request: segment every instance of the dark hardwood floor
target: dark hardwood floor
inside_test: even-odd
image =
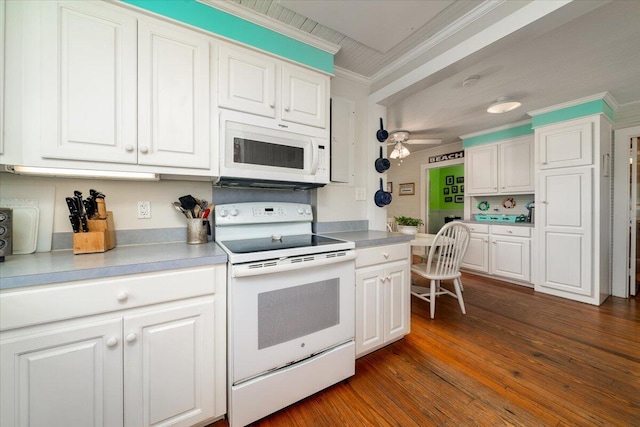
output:
[[[412,297],[411,333],[403,339],[357,360],[355,376],[252,424],[257,427],[286,426],[624,426],[640,426],[640,313],[638,300],[610,297],[600,308],[537,293],[531,289],[466,274],[462,277],[467,315],[461,315],[456,299],[445,296],[438,297],[435,320],[429,320],[428,303]],[[227,427],[226,419],[210,425],[214,427]]]

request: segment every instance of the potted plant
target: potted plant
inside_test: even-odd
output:
[[[403,216],[396,216],[394,218],[398,225],[398,230],[403,233],[408,234],[416,234],[419,226],[424,224],[422,220],[418,218],[415,218]]]

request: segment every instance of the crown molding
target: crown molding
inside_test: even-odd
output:
[[[340,50],[341,46],[332,43],[306,32],[287,25],[275,19],[269,17],[265,15],[259,14],[230,1],[210,0],[195,0],[200,3],[204,4],[235,16],[299,41],[334,55]]]
[[[372,85],[371,84],[371,79],[367,77],[362,75],[340,67],[334,66],[334,73],[335,77],[338,77],[350,80],[351,81],[368,86]]]
[[[575,106],[589,102],[598,100],[603,99],[614,111],[618,108],[618,104],[608,91],[600,93],[555,105],[527,112],[527,114],[533,117],[538,115],[547,113]]]
[[[383,79],[390,74],[404,67],[413,60],[424,54],[436,46],[465,28],[483,16],[491,12],[502,5],[507,0],[485,0],[483,3],[429,38],[400,58],[382,69],[371,77],[373,83]]]
[[[460,136],[458,137],[462,140],[491,133],[526,125],[532,123],[532,119],[527,119],[520,121],[516,122],[505,125],[492,128]]]

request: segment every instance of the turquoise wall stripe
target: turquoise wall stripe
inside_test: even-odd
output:
[[[328,73],[333,74],[334,69],[333,55],[327,52],[247,21],[194,0],[121,0],[124,2],[176,20],[249,45]]]
[[[534,132],[531,124],[528,124],[519,126],[475,136],[463,140],[463,148],[495,142],[500,140],[518,137],[533,134]]]
[[[532,120],[533,128],[537,127],[596,114],[604,113],[612,121],[614,121],[614,111],[603,99],[599,99],[581,104],[533,116]]]

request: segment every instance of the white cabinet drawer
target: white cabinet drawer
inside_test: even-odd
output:
[[[531,228],[529,227],[516,226],[498,225],[491,225],[491,234],[498,235],[510,236],[527,237],[531,237]]]
[[[487,234],[489,231],[489,225],[487,224],[467,223],[464,224],[467,225],[471,232],[476,233],[480,233]]]
[[[379,246],[356,250],[357,255],[356,260],[356,268],[364,267],[399,260],[408,260],[410,253],[408,241],[407,243],[391,245]]]
[[[181,269],[130,275],[98,280],[87,280],[72,282],[62,285],[50,285],[31,289],[6,291],[0,294],[0,330],[4,330],[60,320],[137,307],[215,293],[216,282],[225,280],[225,265],[196,268]]]

